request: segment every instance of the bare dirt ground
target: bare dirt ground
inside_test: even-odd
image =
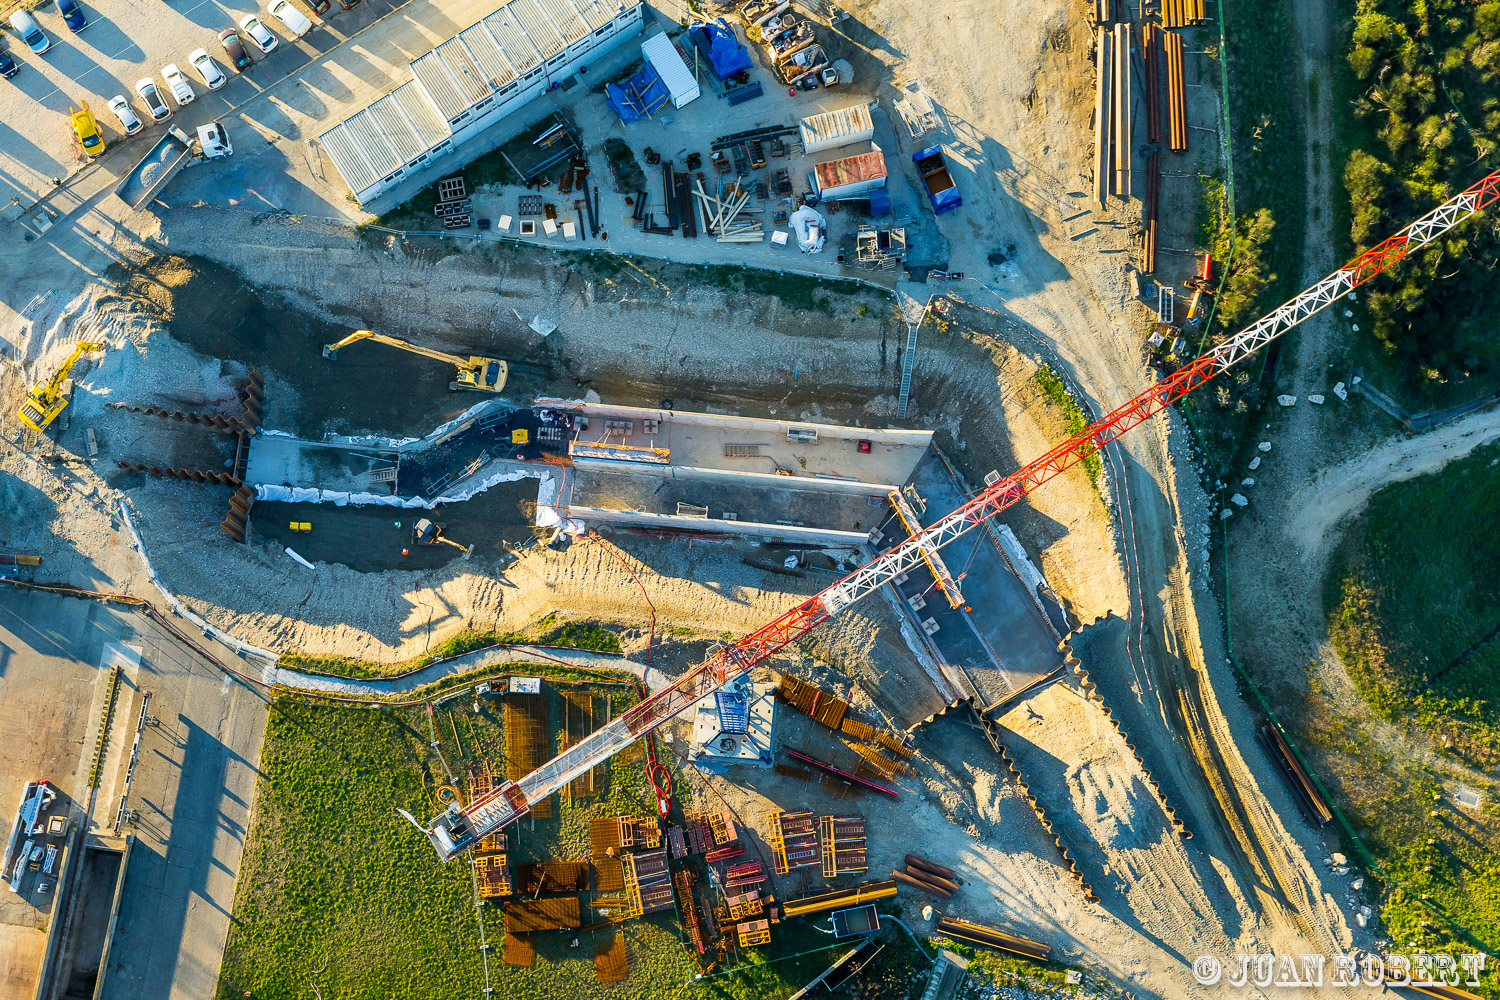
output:
[[[1139,771],[1090,708],[1046,703],[1070,728],[1099,738],[1046,745],[1059,762],[1048,811],[1108,846],[1077,850],[1107,888],[1161,863],[1167,872],[1087,906],[984,740],[955,716],[933,723],[932,785],[890,813],[893,852],[920,822],[923,843],[963,864],[977,886],[964,901],[966,915],[1053,939],[1064,956],[1087,959],[1145,995],[1180,997],[1195,990],[1189,964],[1202,951],[1328,952],[1348,946],[1349,932],[1306,856],[1319,846],[1299,825],[1285,790],[1256,776],[1270,773],[1224,660],[1215,605],[1202,584],[1210,508],[1193,479],[1181,426],[1166,418],[1136,431],[1106,456],[1119,529],[1117,542],[1086,479],[1053,483],[1013,516],[1017,531],[1082,621],[1111,609],[1131,615],[1121,661],[1093,668],[1130,671],[1152,724],[1181,736],[1183,809],[1196,838],[1184,848],[1150,799],[1130,793]],[[1019,379],[1038,356],[1055,357],[1095,411],[1111,409],[1149,384],[1122,268],[1131,212],[1067,222],[1087,207],[1091,96],[1090,38],[1078,3],[1004,3],[964,8],[887,0],[852,6],[857,71],[902,80],[917,66],[953,129],[966,210],[940,220],[956,268],[972,277],[953,291],[990,310],[982,332],[1019,348],[1022,361],[968,333],[923,348],[914,395],[917,425],[938,428],[972,480],[1043,451],[1058,438],[1056,417],[1015,418],[1029,407]],[[541,368],[545,388],[638,403],[672,397],[678,407],[882,423],[894,412],[902,328],[879,299],[833,297],[829,312],[724,294],[683,269],[655,268],[653,277],[598,269],[576,258],[541,262],[505,249],[456,254],[363,242],[345,229],[188,208],[168,217],[161,236],[171,254],[200,254],[252,278],[260,293],[312,313],[323,326],[369,326],[451,347],[487,347]],[[202,613],[253,641],[392,658],[422,649],[430,618],[450,624],[525,621],[553,609],[639,625],[648,612],[628,574],[589,544],[527,558],[500,580],[460,573],[394,574],[379,586],[338,566],[319,566],[315,577],[262,549],[233,546],[216,531],[219,512],[185,484],[151,483],[127,487],[162,577]],[[642,576],[659,618],[714,633],[761,624],[794,597],[725,554],[631,548],[655,573]],[[93,510],[114,501],[113,486],[85,468],[63,483],[7,450],[0,469],[48,495],[56,515],[34,517],[26,535],[49,552],[72,545],[86,554],[58,565],[72,577],[125,580],[130,562],[107,558],[116,535]],[[275,419],[316,432],[373,430],[350,413],[328,420],[306,404],[320,385],[278,349],[264,357]],[[821,636],[818,653],[847,671],[876,642],[899,648],[877,608],[861,606]],[[237,370],[202,368],[219,354],[198,332],[177,331],[162,352],[205,370],[203,394]],[[398,393],[420,401],[389,410],[386,423],[426,421],[420,389],[389,381],[366,387],[385,404]],[[124,337],[138,347],[176,320],[142,305],[125,311],[151,321]],[[537,312],[560,324],[545,346],[523,324]],[[52,323],[48,350],[62,350],[72,324]],[[286,348],[304,354],[321,342],[319,326]],[[85,380],[90,397],[110,384]],[[172,292],[188,294],[190,274]]]

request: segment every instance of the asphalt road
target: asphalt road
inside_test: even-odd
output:
[[[143,615],[74,599],[0,589],[0,620],[30,622],[35,628],[9,631],[7,656],[12,663],[42,662],[63,655],[80,658],[90,650],[68,652],[76,637],[87,647],[105,637],[141,648],[141,663],[132,680],[152,695],[149,712],[161,722],[145,728],[130,800],[139,817],[119,922],[102,995],[120,1000],[210,997],[215,989],[255,783],[267,712],[264,698],[176,642]],[[228,663],[232,654],[200,639]],[[80,663],[97,669],[96,651]]]

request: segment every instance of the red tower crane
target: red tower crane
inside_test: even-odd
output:
[[[442,858],[448,861],[477,841],[524,815],[532,804],[562,789],[568,782],[681,713],[731,679],[737,677],[903,573],[927,561],[930,554],[1014,504],[1030,493],[1249,355],[1472,216],[1500,200],[1500,174],[1497,170],[1123,405],[1072,438],[985,489],[966,504],[764,626],[732,644],[519,781],[509,782],[463,807],[456,802],[430,822],[425,831]]]

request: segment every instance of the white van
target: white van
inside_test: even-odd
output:
[[[50,48],[51,41],[40,28],[30,13],[23,9],[10,14],[9,21],[12,27],[22,38],[31,50],[37,54],[42,54]]]

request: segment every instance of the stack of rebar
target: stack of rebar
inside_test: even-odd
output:
[[[1168,31],[1163,35],[1166,55],[1166,70],[1168,121],[1168,146],[1173,152],[1182,153],[1188,150],[1188,129],[1186,117],[1185,89],[1183,71],[1183,45],[1180,33]]]
[[[933,863],[914,855],[905,854],[906,871],[892,871],[892,878],[902,884],[944,899],[951,898],[957,891],[960,884],[957,875],[952,869]]]
[[[1153,274],[1156,268],[1159,214],[1160,162],[1159,153],[1152,152],[1147,159],[1147,173],[1143,220],[1143,241],[1140,271],[1144,274]]]
[[[1179,28],[1200,24],[1206,19],[1204,0],[1163,0],[1162,11],[1162,21],[1167,28]]]
[[[1128,23],[1115,24],[1113,51],[1115,79],[1112,89],[1113,106],[1112,125],[1113,141],[1114,193],[1121,198],[1128,198],[1131,192],[1132,128],[1132,50],[1131,27]]]
[[[1113,111],[1111,92],[1114,80],[1113,67],[1113,36],[1109,29],[1101,26],[1097,32],[1096,57],[1096,97],[1094,115],[1095,139],[1094,201],[1102,208],[1107,207],[1110,182],[1111,146]]]
[[[1144,26],[1143,45],[1144,69],[1144,84],[1146,92],[1147,127],[1147,141],[1154,145],[1161,140],[1160,83],[1161,40],[1163,32],[1157,25],[1148,23]]]

